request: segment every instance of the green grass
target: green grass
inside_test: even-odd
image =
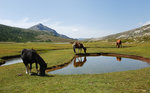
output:
[[[18,63],[13,65],[0,67],[0,93],[32,93],[150,93],[150,68],[146,68],[137,70],[129,71],[117,72],[101,74],[83,75],[51,75],[43,77],[37,76],[30,76],[25,74],[25,68],[23,64],[22,63]],[[47,43],[15,43],[11,44],[10,47],[4,45],[9,45],[8,43],[1,43],[0,50],[1,57],[6,55],[10,55],[6,50],[12,51],[10,53],[13,55],[19,54],[18,52],[24,48],[32,48],[32,47],[38,50],[44,50],[42,49],[50,50],[45,53],[40,54],[43,58],[48,64],[49,67],[52,66],[68,62],[74,55],[73,52],[72,48],[70,44],[64,44],[60,45]],[[91,43],[86,43],[85,46],[88,47],[88,53],[101,52],[119,53],[122,54],[136,55],[145,57],[150,58],[150,43],[136,44],[124,44],[125,47],[120,49],[116,48],[114,43],[90,42]],[[35,70],[35,68],[33,68],[33,73]]]

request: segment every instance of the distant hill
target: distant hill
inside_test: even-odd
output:
[[[125,42],[143,42],[150,41],[150,24],[146,25],[145,25],[141,27],[127,31],[120,33],[115,34],[106,36],[104,37],[91,39],[92,41],[95,40],[97,41],[98,40],[113,41],[117,41],[115,40],[120,39],[124,41]]]
[[[42,41],[47,42],[69,42],[73,40],[71,39],[68,38],[68,39],[53,35],[53,33],[46,31],[33,30],[29,29],[25,29],[14,27],[12,27],[0,24],[0,42],[29,42],[27,41],[34,42],[44,42]]]
[[[32,30],[36,30],[43,31],[47,31],[51,33],[52,33],[52,35],[59,37],[70,39],[68,36],[57,33],[55,30],[48,27],[40,23],[38,24],[33,26],[28,29]]]

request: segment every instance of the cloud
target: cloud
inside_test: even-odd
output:
[[[32,21],[27,17],[24,18],[20,20],[15,20],[1,19],[0,17],[0,24],[4,24],[5,25],[17,27],[24,28],[28,28],[36,24],[41,23],[45,23],[49,21],[51,19],[43,19],[36,21]]]
[[[148,22],[145,22],[142,26],[150,24],[150,21],[146,21]]]
[[[61,24],[55,25],[51,24],[48,26],[56,30],[58,33],[66,35],[73,38],[87,38],[96,37],[100,37],[101,35],[105,35],[101,33],[102,31],[100,33],[100,31],[96,29],[83,26],[79,25],[81,26],[77,25],[69,25]]]
[[[17,27],[24,28],[28,28],[39,23],[41,23],[51,28],[56,30],[58,33],[66,35],[73,38],[85,38],[98,37],[106,35],[103,33],[108,31],[100,31],[96,29],[88,27],[87,27],[80,25],[66,25],[64,22],[60,21],[55,21],[48,18],[46,18],[38,20],[34,21],[36,20],[31,20],[30,18],[26,17],[24,18],[19,20],[15,20],[1,19],[0,17],[0,24],[4,24],[5,25]]]

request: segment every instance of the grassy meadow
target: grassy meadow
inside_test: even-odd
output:
[[[25,67],[23,63],[20,63],[16,64],[5,66],[0,67],[0,93],[54,93],[150,93],[150,68],[146,68],[137,70],[119,72],[115,72],[102,74],[94,74],[88,75],[90,74],[82,75],[48,75],[43,77],[34,75],[30,76],[25,74]],[[27,48],[31,49],[32,48],[38,50],[38,51],[44,60],[48,63],[48,67],[65,63],[69,61],[73,58],[74,55],[71,44],[65,44],[43,43],[0,43],[0,58],[6,56],[19,55],[22,49]],[[115,43],[99,42],[86,42],[84,43],[87,48],[87,52],[90,53],[104,52],[111,53],[116,53],[132,55],[136,55],[145,57],[150,58],[150,43],[141,43],[123,44],[123,48],[115,48]],[[33,67],[32,71],[34,72],[35,68]]]

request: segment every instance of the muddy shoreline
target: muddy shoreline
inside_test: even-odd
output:
[[[7,60],[14,58],[17,58],[21,56],[19,55],[14,55],[10,56],[5,56],[0,58],[0,65],[5,64]]]
[[[20,55],[15,55],[11,56],[7,56],[1,57],[1,59],[6,60],[14,58],[21,57]]]

